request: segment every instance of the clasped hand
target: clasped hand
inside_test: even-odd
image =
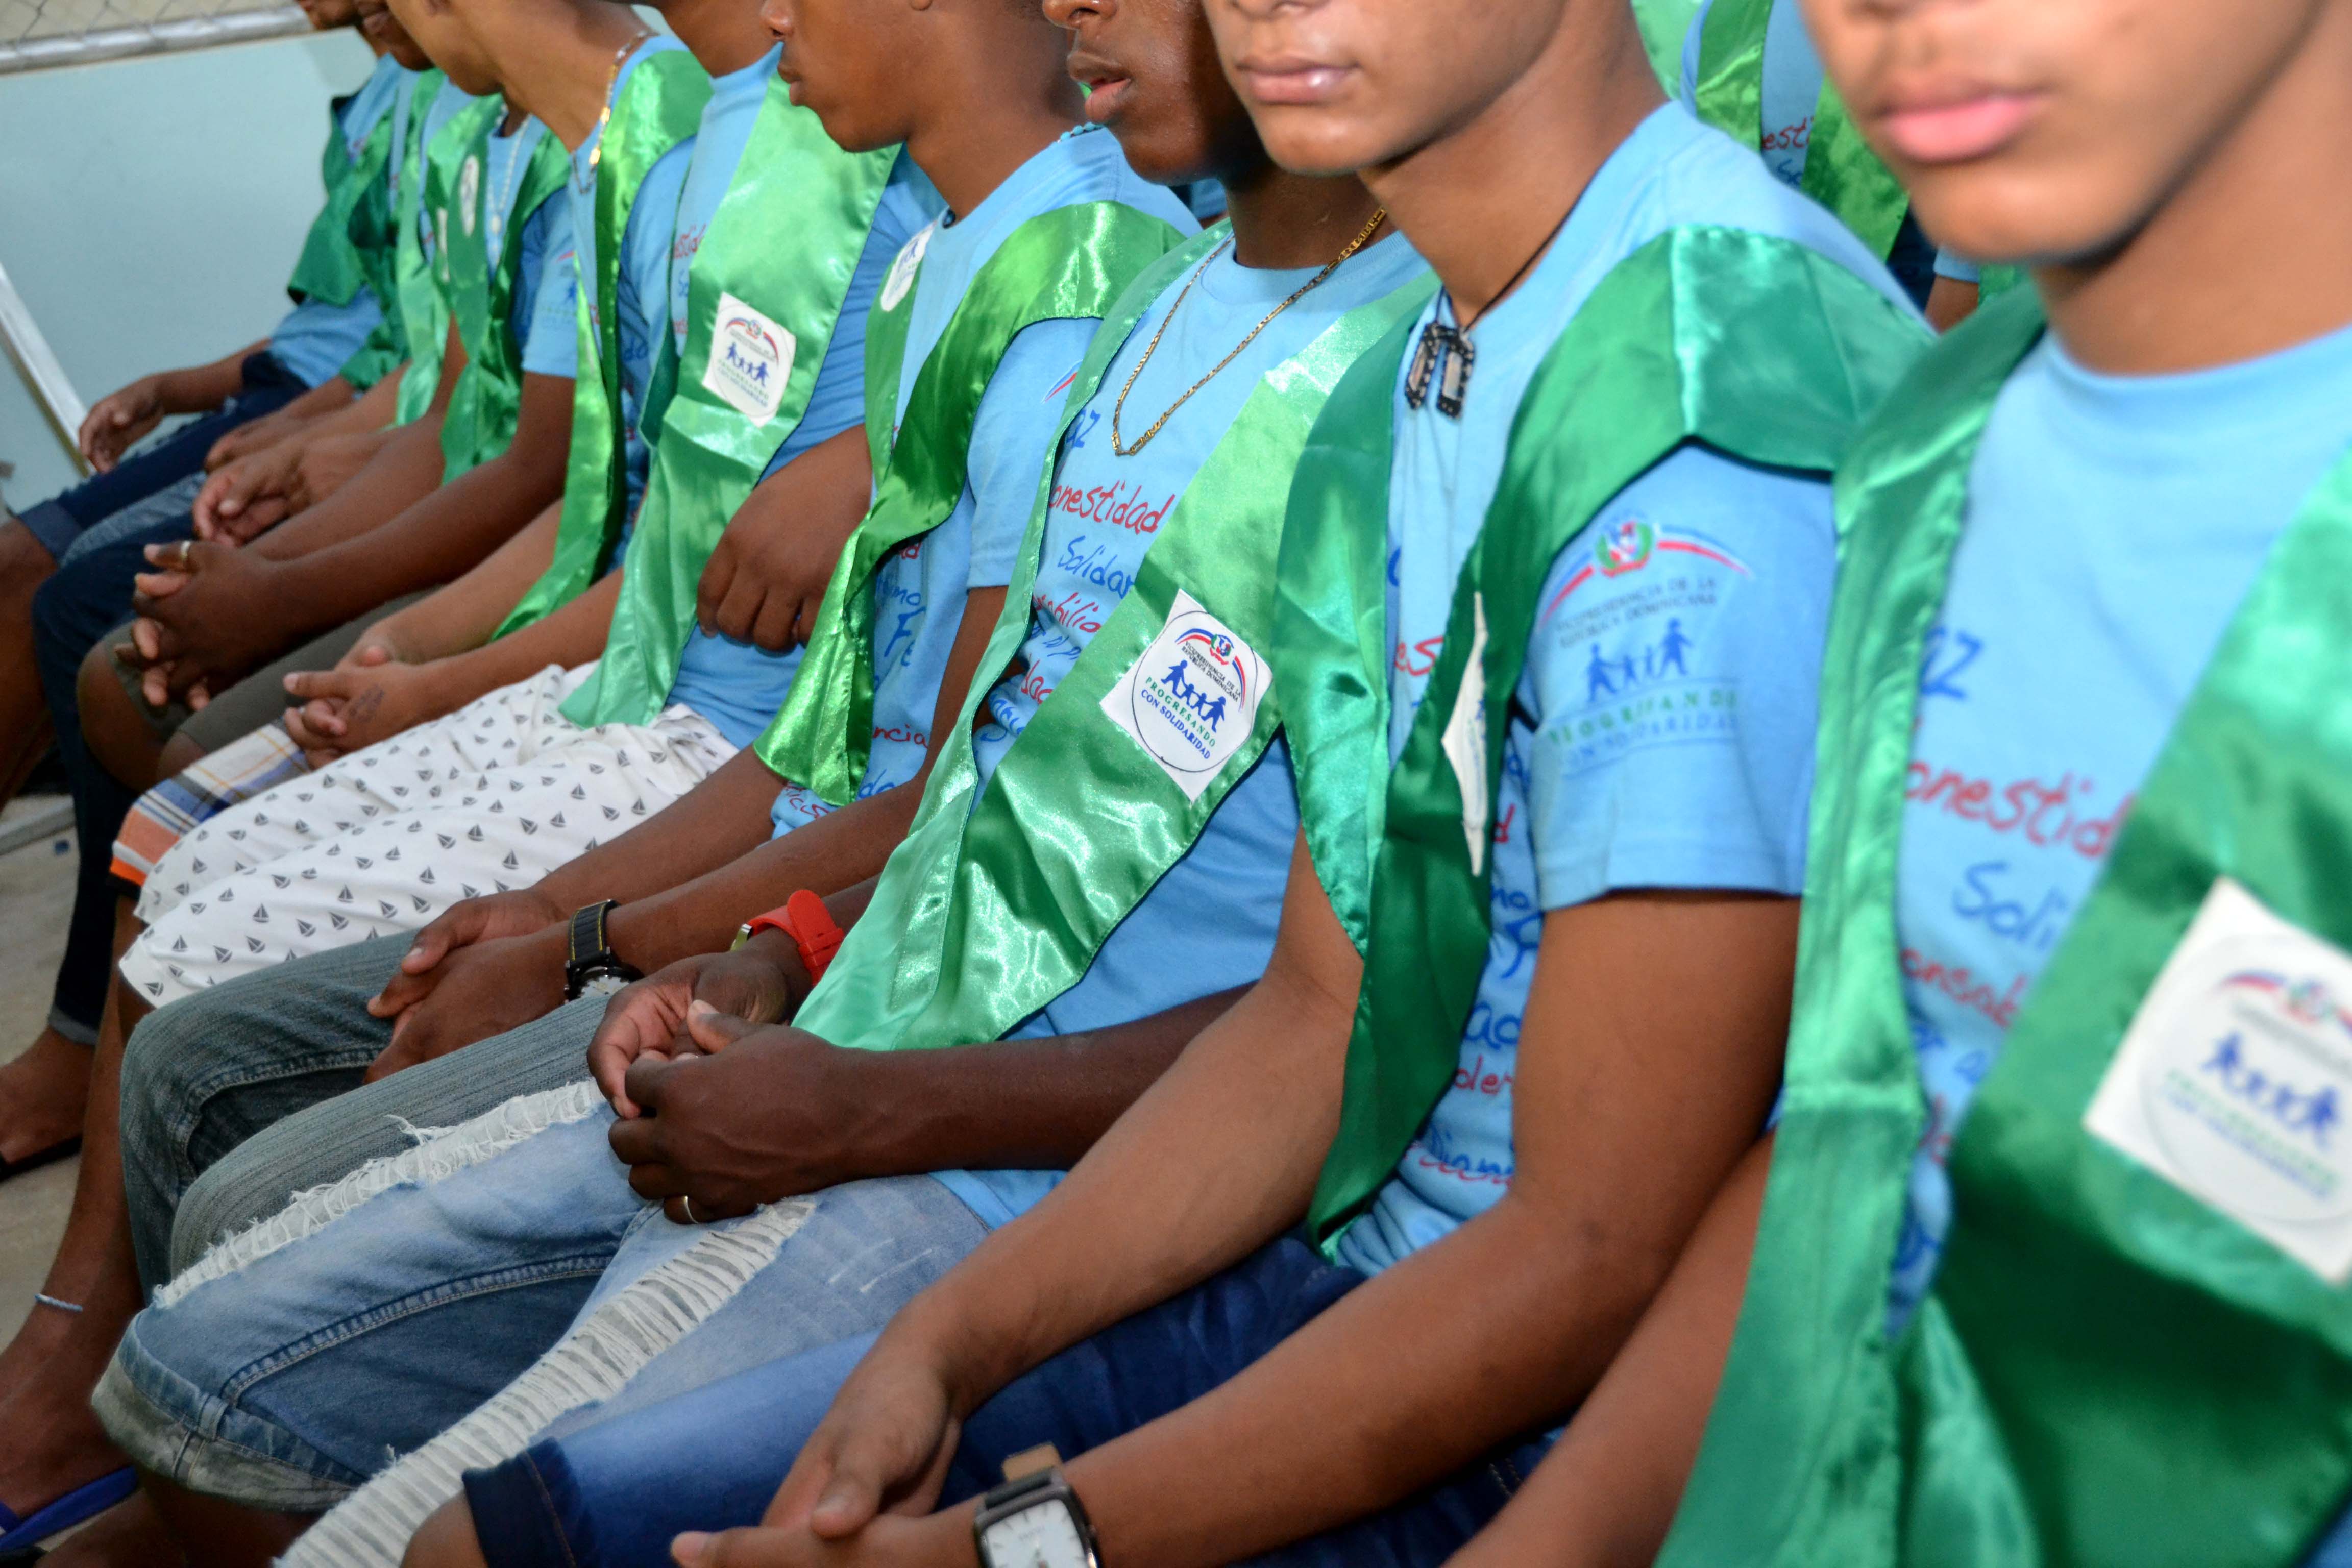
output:
[[[680,1535],[673,1542],[673,1557],[684,1568],[971,1568],[977,1559],[971,1534],[972,1503],[933,1513],[961,1436],[961,1415],[943,1357],[903,1313],[855,1369],[796,1460],[758,1527]]]
[[[147,546],[146,558],[156,569],[135,577],[132,645],[148,669],[142,689],[150,704],[157,707],[196,686],[223,689],[273,653],[284,636],[285,623],[276,601],[278,565],[228,545],[201,540]]]

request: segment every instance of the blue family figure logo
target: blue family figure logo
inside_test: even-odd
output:
[[[1694,641],[1682,631],[1679,617],[1670,617],[1664,634],[1655,650],[1658,673],[1663,675],[1670,669],[1675,674],[1687,675],[1685,657]]]
[[[1613,662],[1604,658],[1597,642],[1592,645],[1591,656],[1587,668],[1588,688],[1588,701],[1596,701],[1601,697],[1614,694],[1617,689]]]
[[[2329,1134],[2342,1119],[2343,1111],[2336,1089],[2331,1085],[2311,1092],[2297,1091],[2292,1085],[2277,1079],[2246,1059],[2242,1035],[2235,1030],[2217,1043],[2200,1072],[2211,1075],[2230,1096],[2261,1112],[2288,1132],[2308,1137],[2314,1147],[2323,1152],[2330,1152]]]
[[[781,348],[769,334],[756,324],[741,317],[730,319],[725,329],[728,337],[726,363],[762,390],[767,386],[772,366],[782,360]]]
[[[1185,678],[1190,660],[1180,658],[1171,668],[1166,679],[1170,688],[1213,732],[1226,713],[1226,699],[1221,692],[1212,697],[1207,689],[1192,684]]]

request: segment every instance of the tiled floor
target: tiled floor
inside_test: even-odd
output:
[[[55,968],[63,949],[76,865],[69,838],[44,840],[0,857],[0,1060],[15,1056],[34,1039],[47,1016]],[[75,1177],[75,1162],[65,1162],[0,1185],[0,1344],[14,1335],[28,1311],[63,1226]],[[5,815],[11,820],[27,806],[51,802],[20,802]]]

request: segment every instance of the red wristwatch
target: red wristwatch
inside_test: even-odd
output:
[[[820,897],[805,889],[793,893],[784,906],[754,918],[740,928],[735,945],[739,948],[759,931],[776,929],[791,936],[812,982],[821,980],[846,936]]]

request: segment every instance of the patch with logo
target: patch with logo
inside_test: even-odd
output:
[[[1100,703],[1103,712],[1152,757],[1193,802],[1251,735],[1258,709],[1271,686],[1271,671],[1248,645],[1181,589],[1159,635]]]
[[[2084,1128],[2190,1195],[2263,1237],[2333,1284],[2352,1278],[2352,955],[2279,917],[2242,886],[2220,879],[2135,1016],[2084,1116]]]
[[[755,422],[765,422],[775,415],[794,362],[797,340],[786,328],[724,290],[717,306],[709,359],[702,378],[702,386]]]
[[[886,277],[877,302],[878,309],[887,311],[895,310],[913,287],[920,265],[937,229],[936,221],[918,232],[900,250]]]
[[[469,237],[475,231],[478,215],[481,174],[478,156],[468,155],[461,166],[457,187],[457,203],[462,232]]]

